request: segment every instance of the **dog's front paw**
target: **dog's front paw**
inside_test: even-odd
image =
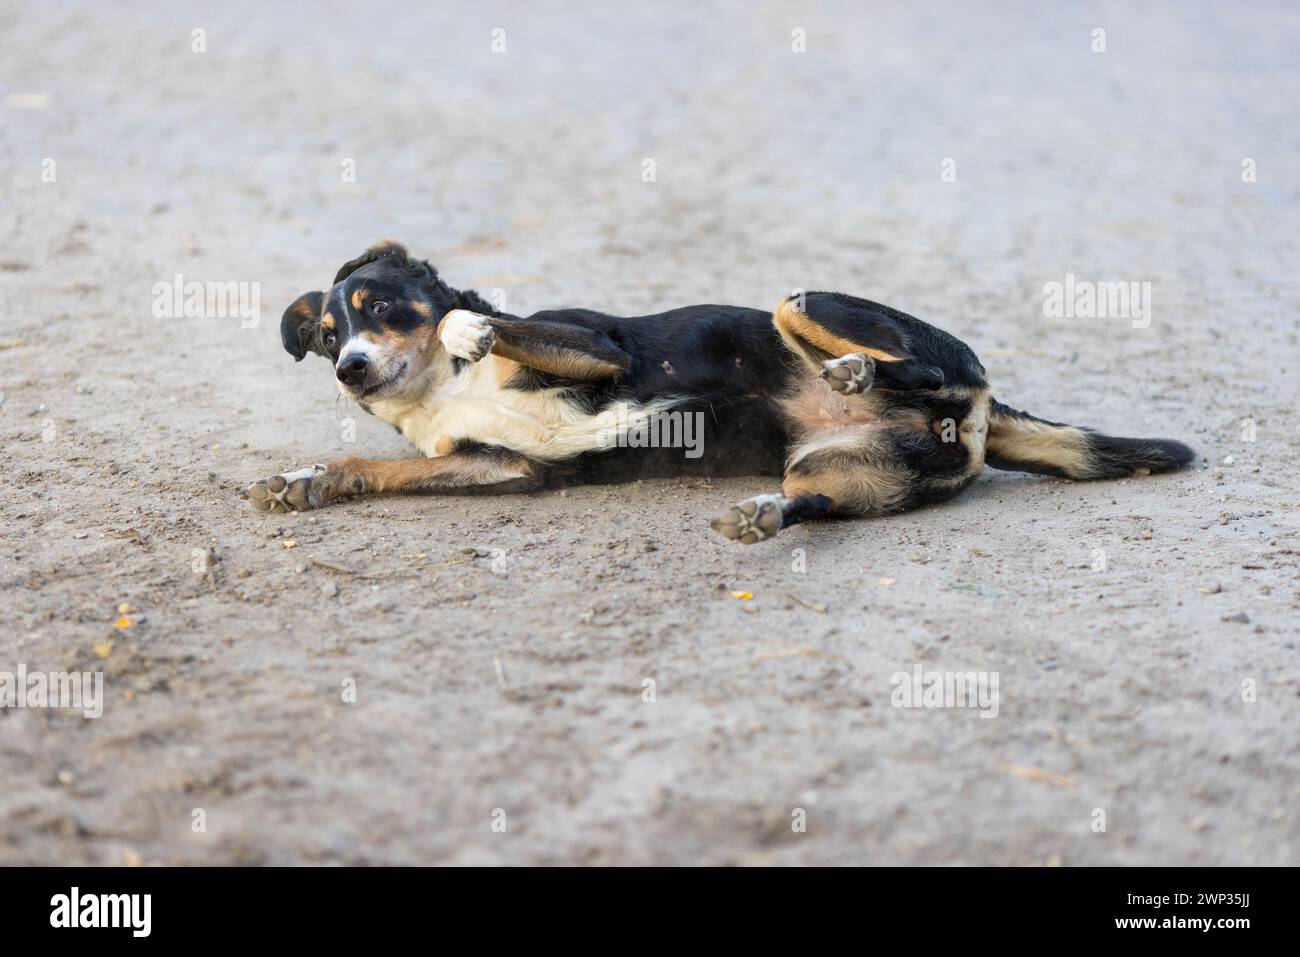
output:
[[[319,481],[314,489],[312,484],[326,472],[326,465],[318,464],[313,466],[280,474],[252,484],[246,490],[246,496],[256,510],[282,513],[291,511],[304,511],[322,505],[322,498]]]
[[[711,522],[711,527],[727,538],[745,544],[753,544],[775,536],[783,524],[782,495],[769,494],[754,497],[729,508],[723,515]]]
[[[863,354],[851,354],[838,358],[829,360],[822,363],[824,370],[820,375],[833,390],[844,395],[851,395],[864,393],[870,389],[875,377],[875,364],[872,358]]]
[[[489,353],[495,343],[495,335],[488,317],[458,308],[446,314],[439,329],[439,338],[450,354],[458,358],[476,363]]]

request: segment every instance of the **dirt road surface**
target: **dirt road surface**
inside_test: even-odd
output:
[[[0,863],[1300,864],[1298,281],[1300,13],[1293,5],[890,4],[366,5],[18,3],[0,2],[0,434],[3,438],[0,671],[104,672],[103,716],[13,706],[0,712]],[[1176,436],[1198,448],[1198,465],[1179,475],[1085,485],[992,471],[953,504],[883,520],[803,525],[762,546],[738,548],[710,532],[708,520],[768,480],[660,481],[526,497],[362,500],[302,515],[257,514],[238,491],[274,471],[346,455],[412,456],[400,435],[340,399],[324,362],[292,363],[277,341],[280,310],[380,237],[403,239],[454,284],[499,296],[512,313],[573,304],[634,315],[702,301],[771,306],[795,287],[837,289],[890,303],[953,331],[981,354],[998,397],[1022,409],[1120,434]],[[1067,278],[1147,287],[1146,315],[1049,317],[1043,287]],[[995,709],[897,707],[897,673],[997,680]],[[169,315],[167,291],[190,282],[247,283],[247,314]]]

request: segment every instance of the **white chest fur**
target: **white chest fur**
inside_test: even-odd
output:
[[[556,461],[586,452],[617,446],[619,434],[643,426],[647,419],[673,404],[667,401],[649,406],[618,402],[592,415],[561,398],[562,389],[525,390],[502,388],[516,367],[491,353],[478,362],[464,367],[458,375],[450,376],[415,400],[385,400],[372,403],[371,412],[399,429],[426,457],[446,454],[457,440],[470,440],[506,447],[537,459]]]

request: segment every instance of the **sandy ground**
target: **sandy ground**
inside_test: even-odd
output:
[[[2,670],[104,670],[107,700],[98,721],[57,710],[0,710],[0,863],[1294,864],[1300,862],[1297,306],[1300,14],[1292,4],[1045,6],[681,4],[327,6],[33,3],[0,2],[0,340]],[[1180,475],[1085,485],[991,471],[954,504],[879,521],[809,524],[747,550],[715,537],[706,522],[733,501],[770,488],[765,480],[671,481],[497,499],[369,499],[295,517],[255,514],[238,490],[279,469],[351,454],[410,456],[399,435],[338,399],[324,362],[291,362],[278,346],[278,312],[378,237],[403,238],[455,284],[501,294],[511,312],[574,304],[634,314],[709,300],[768,307],[794,287],[838,289],[891,303],[951,330],[979,351],[1000,398],[1053,419],[1190,441],[1203,459]],[[1151,322],[1043,316],[1043,286],[1065,278],[1151,282]],[[892,707],[894,673],[996,672],[999,712]],[[261,318],[157,316],[153,286],[187,280],[259,283]]]

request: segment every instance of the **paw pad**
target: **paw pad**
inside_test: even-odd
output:
[[[712,522],[711,527],[727,538],[745,544],[752,544],[771,538],[780,530],[782,522],[781,495],[763,495],[738,503]]]
[[[822,363],[823,371],[820,375],[834,391],[844,395],[851,395],[864,393],[869,390],[874,381],[875,369],[874,360],[863,354],[850,354],[839,358],[828,360]]]
[[[310,467],[280,474],[252,484],[246,490],[246,496],[255,509],[268,512],[283,513],[291,511],[303,511],[319,506],[319,495],[313,495],[312,481],[327,470],[321,463]]]

